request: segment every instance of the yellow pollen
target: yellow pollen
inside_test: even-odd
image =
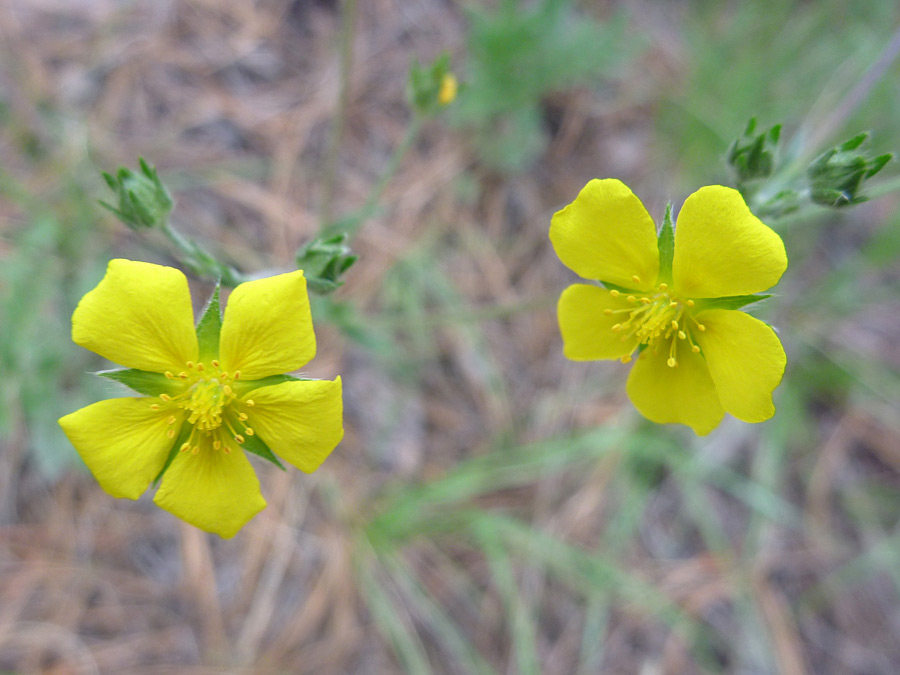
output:
[[[695,306],[695,302],[691,299],[687,299],[686,303],[688,307],[693,307]]]
[[[197,370],[201,372],[205,370],[204,364],[201,362],[197,364]]]
[[[624,364],[626,364],[632,361],[632,359],[631,355],[625,355],[620,358],[620,362]]]
[[[186,366],[187,364],[188,369],[193,369],[195,364],[194,363],[193,361],[187,361]]]
[[[219,368],[220,364],[220,363],[218,360],[214,359],[211,361],[211,365],[215,368]]]
[[[220,449],[222,445],[221,441],[217,439],[213,441],[213,447],[216,451]]]
[[[175,434],[175,429],[169,428],[166,433],[167,437],[171,439],[174,438]]]
[[[610,295],[615,298],[617,298],[621,295],[619,291],[615,289],[611,289],[610,291]]]
[[[239,416],[239,420],[244,421],[248,419],[248,415],[245,413],[239,413],[238,418]]]
[[[198,446],[194,446],[191,451],[192,456],[193,455],[197,455],[199,453],[200,447]]]
[[[188,442],[184,442],[180,447],[179,451],[182,452],[186,452],[190,447],[190,443]]]
[[[171,371],[166,371],[164,374],[167,379],[175,379],[175,377]]]
[[[678,322],[674,320],[672,320],[670,324],[672,330],[678,330]]]
[[[248,399],[245,403],[248,407],[252,407],[256,404],[255,403],[252,399]]]
[[[166,402],[170,402],[173,398],[169,395],[164,393],[160,395],[160,399]]]
[[[671,357],[667,359],[667,365],[673,369],[676,365],[677,367],[677,362],[675,358]]]
[[[630,295],[625,299],[630,303],[634,303],[637,301],[635,297],[636,296]]]
[[[185,371],[181,371],[178,375],[179,378],[182,379],[187,379],[188,377],[188,375]]]
[[[617,332],[621,331],[622,327],[622,323],[618,323],[614,325],[613,325],[611,329],[613,332]]]
[[[166,420],[168,425],[171,425],[175,423],[176,419],[175,415],[171,416]]]
[[[633,282],[637,284],[641,283],[640,282],[640,279],[638,275],[633,275],[632,278]]]
[[[160,408],[159,404],[154,403],[149,406],[151,410],[156,411],[158,411]]]
[[[693,353],[699,353],[700,351],[700,350],[699,346],[695,345],[692,345],[691,349]]]
[[[252,436],[255,434],[254,430],[250,427],[245,427],[245,432],[248,436]]]
[[[234,393],[232,389],[228,384],[224,385],[223,390],[224,391],[226,395],[230,396]]]
[[[701,324],[698,323],[697,326],[698,330],[702,332],[704,332],[706,329],[705,325]]]
[[[664,292],[668,289],[668,285],[665,283],[661,283],[658,288],[659,288],[660,291]]]
[[[609,308],[605,309],[604,310],[604,314],[608,316],[613,314],[613,310]]]
[[[223,379],[227,379],[228,377],[228,373],[227,371],[223,371],[221,372],[221,376]]]
[[[685,331],[679,330],[677,334],[679,339],[684,340],[686,339],[686,333],[684,332]]]
[[[651,300],[650,299],[646,297],[643,297],[640,299],[643,304],[647,305],[651,304]]]
[[[240,370],[236,370],[233,374],[233,376],[232,376],[234,380],[239,380],[241,375],[241,374]]]
[[[234,440],[239,444],[240,444],[244,443],[245,439],[242,435],[238,434],[234,435]]]

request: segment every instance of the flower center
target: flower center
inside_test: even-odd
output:
[[[668,343],[669,355],[667,362],[668,367],[675,367],[679,364],[677,355],[679,344],[682,340],[693,353],[700,353],[700,348],[693,339],[691,332],[695,329],[701,332],[705,331],[705,326],[696,321],[691,311],[695,304],[691,299],[680,299],[669,292],[668,284],[661,283],[656,290],[646,294],[624,294],[616,289],[609,290],[614,299],[623,297],[633,307],[603,310],[606,315],[622,315],[623,320],[613,325],[611,331],[621,334],[621,341],[636,340],[636,344],[630,353],[620,358],[623,363],[630,362],[634,353],[642,344],[657,349],[658,345]]]
[[[187,362],[185,369],[177,374],[167,371],[164,375],[169,379],[184,382],[184,388],[178,395],[161,394],[160,399],[174,408],[184,410],[185,420],[191,427],[190,437],[179,447],[182,453],[190,449],[194,455],[199,452],[201,438],[209,438],[213,449],[229,453],[230,438],[239,444],[245,443],[246,437],[254,435],[253,429],[245,423],[249,416],[242,409],[254,406],[253,400],[237,401],[231,383],[240,379],[240,371],[229,373],[221,369],[219,361],[212,359],[209,367],[202,362]],[[168,418],[169,425],[176,425],[176,414]],[[172,426],[167,433],[170,438],[174,438],[176,429]]]

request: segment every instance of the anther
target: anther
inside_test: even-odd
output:
[[[636,296],[630,295],[625,299],[630,303],[634,303],[637,301],[635,297]]]
[[[616,323],[618,324],[613,325],[611,329],[614,332],[618,332],[620,331],[622,327],[621,323]],[[248,404],[249,406],[249,401]]]
[[[700,350],[699,346],[695,345],[692,345],[691,349],[693,353],[699,353],[700,351]]]
[[[679,339],[683,340],[686,339],[686,333],[683,331],[679,330],[677,334]]]
[[[613,314],[613,310],[609,308],[606,308],[603,313],[608,316]]]
[[[241,372],[238,370],[236,370],[233,375],[233,379],[235,380],[239,380],[240,378]]]
[[[245,413],[239,413],[239,415],[238,416],[240,421],[244,421],[248,419],[248,415]]]
[[[633,282],[637,284],[641,283],[640,282],[640,279],[638,275],[633,275],[632,278]]]
[[[624,364],[626,364],[632,361],[632,359],[631,355],[625,355],[620,358],[620,362]]]
[[[181,371],[178,375],[179,378],[182,379],[187,379],[188,377],[188,375],[185,371]]]
[[[610,291],[610,295],[615,298],[617,298],[621,295],[619,291],[615,289],[611,289]]]
[[[213,441],[213,447],[216,451],[220,449],[222,445],[221,441],[217,439],[218,440]]]
[[[151,410],[156,411],[157,411],[161,408],[160,407],[158,404],[154,403],[149,406]]]
[[[667,360],[667,365],[672,368],[674,368],[677,364],[677,362],[675,358],[671,357]]]
[[[642,303],[646,305],[648,305],[651,303],[650,299],[646,297],[642,297],[641,300]]]
[[[199,445],[192,447],[191,453],[192,455],[196,455],[198,454],[200,449]]]
[[[176,419],[177,418],[173,415],[166,420],[168,425],[171,425],[175,423]]]
[[[171,428],[167,430],[166,434],[169,439],[170,439],[174,438],[175,434],[175,428]]]
[[[220,362],[218,360],[214,359],[211,361],[211,365],[215,368],[217,368],[220,366]]]
[[[238,434],[234,436],[234,440],[239,444],[240,444],[244,443],[245,439],[242,435]]]
[[[227,454],[231,454],[231,450],[230,448],[226,446],[224,449],[224,453]]]
[[[678,322],[674,320],[672,320],[670,324],[672,330],[678,330]]]
[[[166,402],[170,402],[173,398],[169,395],[164,393],[159,395],[160,399]]]
[[[180,446],[179,451],[181,452],[185,452],[190,448],[190,444],[189,442],[185,442]]]
[[[660,283],[658,289],[659,287],[659,290],[664,292],[665,291],[668,289],[668,284],[664,283]]]
[[[221,376],[223,379],[227,379],[228,377],[228,373],[227,371],[223,371],[221,372]]]
[[[199,371],[203,371],[205,368],[203,363],[201,362],[197,364],[197,370]]]
[[[252,436],[255,434],[254,430],[250,427],[245,427],[245,432],[248,436]]]
[[[256,404],[255,403],[252,399],[248,399],[245,403],[248,407],[252,407]]]
[[[186,366],[187,364],[188,369],[193,369],[195,364],[194,363],[193,361],[187,361]]]
[[[686,303],[688,307],[693,307],[695,306],[695,302],[691,299],[687,299]]]
[[[223,390],[225,394],[230,396],[233,392],[232,388],[228,385],[224,385]]]
[[[171,380],[174,379],[175,379],[175,377],[171,371],[166,371],[164,374],[166,378]]]
[[[697,327],[699,331],[704,332],[706,329],[705,325],[701,324],[700,325],[698,322]]]
[[[670,301],[669,306],[670,307],[676,307],[678,306],[678,302],[673,300],[674,301]]]

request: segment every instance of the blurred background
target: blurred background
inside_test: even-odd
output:
[[[757,426],[728,419],[708,437],[642,421],[625,396],[626,365],[565,361],[555,315],[556,298],[576,278],[555,256],[547,236],[550,218],[593,177],[622,178],[657,218],[704,183],[734,184],[724,157],[750,117],[783,125],[784,148],[805,160],[865,129],[876,152],[900,150],[900,10],[894,0],[809,2],[345,0],[0,0],[0,673],[433,673],[894,675],[900,671],[900,186],[896,159],[869,186],[870,202],[842,210],[815,209],[771,223],[784,238],[791,263],[775,297],[753,312],[776,326],[789,357],[773,420]],[[346,438],[314,476],[254,462],[270,506],[228,542],[193,529],[152,505],[152,491],[135,503],[103,494],[57,426],[57,417],[121,390],[87,374],[108,364],[69,341],[71,311],[114,256],[178,265],[163,244],[130,231],[96,203],[111,196],[99,174],[147,157],[174,193],[176,226],[248,273],[291,267],[293,251],[331,222],[364,206],[414,122],[404,93],[411,59],[427,63],[447,50],[462,87],[456,101],[422,126],[351,245],[361,258],[336,294],[312,299],[319,350],[307,373],[344,380]],[[191,281],[198,307],[212,288],[208,282]]]

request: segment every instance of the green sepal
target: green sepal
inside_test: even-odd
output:
[[[243,449],[264,459],[272,463],[282,470],[286,471],[285,467],[271,450],[265,442],[255,435],[251,436],[244,434],[244,442],[240,444]]]
[[[168,455],[164,464],[160,471],[154,479],[152,483],[153,487],[157,487],[164,474],[168,469],[179,452],[180,447],[188,440],[193,429],[193,425],[187,423],[183,423],[179,433],[169,451]]]
[[[135,369],[111,369],[92,373],[95,375],[121,383],[138,393],[149,396],[158,396],[162,394],[172,395],[178,393],[180,388],[180,382],[168,379],[163,374]]]
[[[773,296],[771,294],[753,294],[749,295],[732,296],[717,298],[699,299],[695,300],[696,305],[695,312],[698,312],[710,309],[722,309],[735,310],[766,299]]]
[[[658,281],[672,284],[672,268],[674,253],[674,231],[671,214],[672,210],[672,204],[668,203],[666,208],[662,226],[658,238],[659,264],[659,272]]]
[[[196,327],[199,350],[199,360],[204,362],[218,357],[219,349],[219,341],[222,322],[219,298],[221,285],[217,283],[213,292]]]
[[[275,385],[291,381],[308,381],[313,378],[301,378],[288,374],[280,374],[254,380],[240,380],[232,382],[231,386],[237,396],[241,397],[254,390],[263,387]]]

